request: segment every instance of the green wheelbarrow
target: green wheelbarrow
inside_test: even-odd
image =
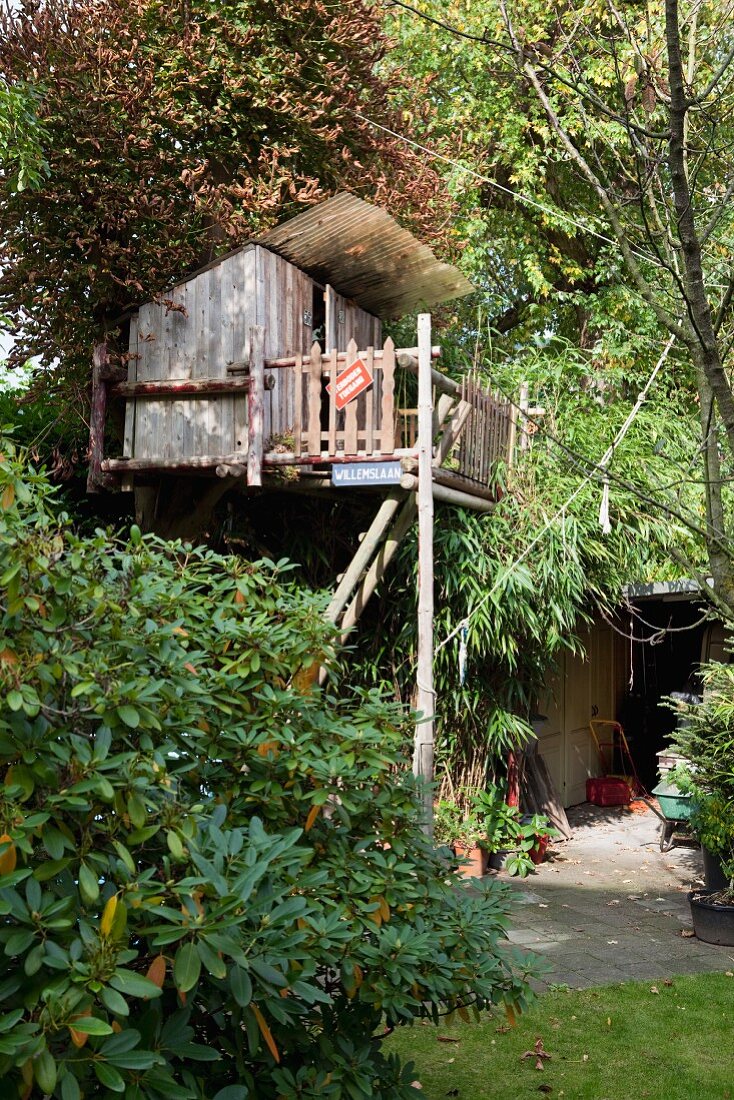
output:
[[[662,827],[660,839],[660,852],[667,852],[678,843],[691,844],[691,836],[688,826],[691,810],[691,796],[683,792],[672,782],[664,780],[650,792],[659,800],[662,822]]]

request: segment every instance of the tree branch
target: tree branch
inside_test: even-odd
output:
[[[508,32],[516,51],[518,65],[530,81],[544,109],[550,123],[570,157],[579,168],[596,193],[608,219],[621,250],[623,257],[637,289],[644,301],[650,306],[659,322],[672,334],[685,343],[690,343],[690,336],[658,301],[637,263],[617,210],[604,186],[571,139],[551,104],[534,67],[527,59],[517,38],[504,1],[500,0],[500,5]]]
[[[697,364],[703,371],[715,398],[727,437],[730,450],[734,456],[734,401],[729,383],[721,362],[716,334],[703,274],[700,242],[697,235],[686,169],[685,144],[686,118],[689,104],[686,97],[678,20],[678,0],[665,0],[666,43],[670,78],[671,100],[669,111],[670,129],[668,155],[677,221],[677,229],[682,251],[686,286],[686,308],[698,340],[688,342]]]

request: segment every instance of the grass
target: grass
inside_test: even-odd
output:
[[[385,1044],[385,1052],[394,1051],[415,1064],[415,1078],[421,1082],[426,1100],[456,1097],[460,1100],[521,1100],[546,1096],[570,1100],[730,1100],[734,1094],[734,976],[709,974],[676,978],[670,981],[628,983],[581,991],[559,990],[543,994],[514,1028],[508,1028],[503,1010],[482,1019],[481,1023],[443,1022],[438,1028],[425,1024],[399,1030]],[[522,1059],[523,1052],[533,1049],[538,1038],[551,1056],[538,1071],[535,1057]]]

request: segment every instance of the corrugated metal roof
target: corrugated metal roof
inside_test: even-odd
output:
[[[675,600],[673,599],[692,600],[698,596],[702,596],[702,584],[696,580],[683,578],[675,581],[653,582],[639,582],[629,583],[622,586],[622,595],[631,600],[652,599]],[[705,582],[713,588],[713,580],[709,577]]]
[[[341,295],[353,299],[364,309],[382,318],[396,318],[414,311],[467,295],[475,289],[456,267],[439,261],[428,246],[420,242],[385,211],[345,192],[323,202],[258,238],[258,242],[321,282],[331,284]]]

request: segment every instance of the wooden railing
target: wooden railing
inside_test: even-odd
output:
[[[397,349],[389,338],[382,347],[359,350],[353,340],[345,351],[323,352],[316,342],[309,354],[274,358],[263,357],[263,329],[252,327],[249,360],[229,367],[229,377],[133,382],[116,380],[110,382],[111,395],[127,399],[127,422],[135,421],[135,402],[139,403],[136,434],[126,431],[131,440],[124,458],[97,461],[98,475],[153,470],[214,469],[223,476],[245,476],[249,485],[261,485],[262,471],[268,467],[403,458],[410,470],[410,459],[416,457],[416,410],[403,407],[413,387],[402,383],[417,369],[416,349]],[[473,484],[479,493],[490,484],[493,464],[500,460],[510,461],[515,429],[510,403],[485,389],[475,374],[458,383],[433,369],[436,426],[434,466]],[[202,438],[198,446],[185,446],[198,439],[193,430],[165,433],[172,443],[168,451],[155,450],[150,409],[157,410],[157,423],[175,412],[183,424],[197,425]],[[364,368],[364,389],[341,395],[346,399],[340,409],[336,388],[360,360]],[[101,404],[96,420],[103,426],[105,413]],[[173,444],[180,434],[183,445],[177,449]],[[99,383],[100,392],[106,396],[106,384]]]
[[[510,461],[510,449],[513,432],[513,422],[512,407],[507,400],[482,388],[478,375],[472,374],[463,379],[461,385],[461,400],[472,407],[459,440],[458,451],[459,472],[464,476],[483,485],[488,483],[495,463],[501,460]]]
[[[352,340],[345,352],[332,351],[324,355],[316,342],[309,357],[295,357],[294,438],[294,454],[296,458],[307,456],[335,457],[394,453],[396,446],[395,387],[395,346],[389,338],[382,349],[369,348],[360,352]],[[336,379],[360,359],[373,383],[342,408],[338,409]]]

